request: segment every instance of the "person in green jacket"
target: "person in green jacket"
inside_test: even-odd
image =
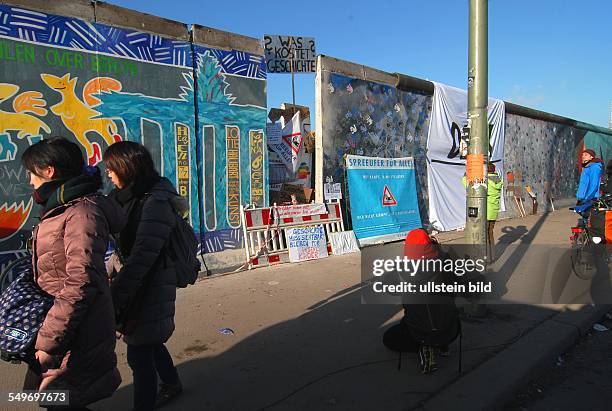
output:
[[[491,262],[495,261],[495,251],[494,228],[500,209],[500,202],[502,191],[503,181],[496,172],[495,164],[489,162],[488,167],[488,179],[487,202],[487,218],[488,222],[487,227],[487,250]]]
[[[488,162],[487,212],[487,254],[491,262],[495,260],[495,246],[493,230],[500,210],[500,203],[503,181],[496,172],[495,164]],[[464,187],[467,187],[467,178],[465,173],[462,180]]]

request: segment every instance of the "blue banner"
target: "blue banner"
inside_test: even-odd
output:
[[[404,238],[409,230],[422,227],[418,205],[414,164],[413,158],[381,158],[347,155],[346,160],[350,200],[350,207],[353,230],[360,244],[370,244],[382,241],[391,241]]]

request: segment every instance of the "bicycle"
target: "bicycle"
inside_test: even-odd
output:
[[[568,208],[581,216],[576,226],[571,228],[572,234],[570,237],[571,249],[571,262],[572,270],[579,279],[590,280],[597,274],[598,263],[609,264],[609,256],[603,244],[605,241],[602,237],[593,232],[591,224],[591,214],[592,210],[598,210],[603,211],[611,209],[607,203],[606,199],[598,199],[593,202],[591,206],[578,211],[573,207]]]

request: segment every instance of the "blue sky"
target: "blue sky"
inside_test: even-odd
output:
[[[259,38],[266,34],[288,34],[315,37],[319,53],[391,72],[398,72],[463,88],[466,83],[468,31],[468,0],[387,1],[337,0],[294,2],[269,0],[264,2],[242,1],[224,2],[204,0],[109,0],[115,4],[190,24],[194,23]],[[612,99],[612,4],[609,0],[586,0],[579,2],[568,0],[489,0],[489,96],[601,126],[607,127]],[[276,107],[291,100],[291,77],[284,74],[269,74],[268,79],[268,107]],[[296,103],[311,106],[314,112],[314,75],[301,74],[296,77]]]

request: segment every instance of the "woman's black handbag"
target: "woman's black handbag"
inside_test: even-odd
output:
[[[28,263],[19,265],[20,271],[16,277],[2,293],[0,297],[0,356],[2,360],[13,362],[23,361],[33,366],[39,365],[34,356],[35,350],[34,346],[38,332],[42,325],[50,308],[53,306],[54,297],[46,293],[36,284],[33,278],[32,266]],[[9,268],[15,268],[14,262]]]

